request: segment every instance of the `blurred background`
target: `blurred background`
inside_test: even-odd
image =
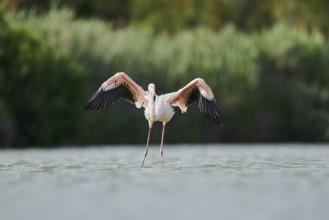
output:
[[[16,147],[101,144],[124,143],[145,144],[148,126],[142,111],[123,100],[105,110],[84,112],[83,106],[104,80],[119,71],[124,71],[146,89],[149,82],[155,82],[158,94],[175,91],[196,77],[203,77],[213,90],[218,104],[225,121],[224,126],[219,127],[207,120],[198,112],[195,104],[189,107],[187,114],[182,115],[179,110],[166,128],[166,143],[187,142],[191,143],[206,142],[328,142],[329,135],[329,1],[325,0],[248,0],[178,0],[174,1],[158,0],[92,0],[0,0],[0,148]],[[161,123],[154,125],[151,141],[160,140]]]

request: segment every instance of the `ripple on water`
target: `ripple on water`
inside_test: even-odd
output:
[[[205,216],[211,219],[217,219],[219,215],[224,219],[228,219],[234,214],[236,218],[230,219],[289,219],[293,220],[316,219],[326,219],[328,215],[329,193],[328,187],[329,169],[329,148],[313,148],[305,153],[305,148],[293,146],[271,147],[266,148],[245,146],[235,147],[203,147],[171,147],[166,155],[164,168],[159,162],[158,153],[150,154],[144,168],[140,168],[141,156],[140,148],[102,148],[19,151],[8,151],[0,155],[0,172],[0,185],[2,189],[0,199],[0,213],[10,217],[2,219],[36,219],[35,207],[42,211],[43,217],[53,220],[61,219],[65,216],[73,216],[71,220],[98,219],[105,219],[110,216],[114,219],[201,219]]]

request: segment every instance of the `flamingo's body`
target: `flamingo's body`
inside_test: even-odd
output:
[[[105,81],[90,99],[84,108],[88,110],[103,108],[113,104],[120,98],[122,97],[135,104],[137,108],[145,107],[144,115],[149,124],[149,128],[146,147],[142,164],[143,167],[147,154],[151,129],[153,124],[153,123],[159,121],[163,123],[162,136],[160,150],[161,162],[163,166],[163,143],[165,127],[166,123],[170,121],[175,112],[173,107],[179,107],[183,113],[187,111],[187,107],[194,101],[198,100],[198,108],[200,112],[204,114],[205,117],[217,124],[223,124],[223,119],[216,104],[213,93],[210,88],[203,79],[199,78],[194,79],[184,87],[175,92],[165,94],[158,96],[155,92],[155,85],[152,83],[148,85],[148,91],[145,91],[127,75],[123,72],[119,72]]]

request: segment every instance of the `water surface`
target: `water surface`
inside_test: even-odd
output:
[[[73,220],[96,219],[223,219],[287,219],[291,220],[316,219],[329,219],[329,145],[260,145],[166,145],[164,149],[165,166],[161,167],[158,146],[151,146],[143,169],[139,166],[143,158],[144,146],[114,146],[52,149],[48,150],[35,149],[31,150],[0,150],[0,220],[33,220],[44,219],[51,220],[68,219]]]

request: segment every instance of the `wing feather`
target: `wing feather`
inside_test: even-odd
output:
[[[184,87],[175,93],[174,92],[170,101],[173,106],[179,106],[183,113],[186,111],[187,107],[195,101],[199,102],[198,103],[198,110],[207,118],[215,123],[219,125],[223,123],[223,118],[216,103],[213,93],[210,88],[205,82],[202,78],[196,78],[189,83]]]
[[[145,101],[145,91],[127,75],[122,72],[117,73],[102,84],[100,88],[92,95],[85,107],[86,110],[90,110],[102,108],[112,105],[122,97],[128,101],[135,104],[139,109],[143,105]]]

